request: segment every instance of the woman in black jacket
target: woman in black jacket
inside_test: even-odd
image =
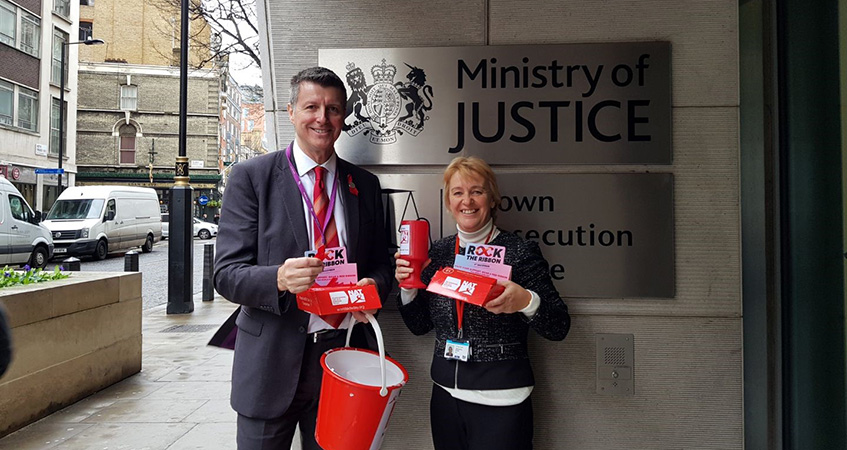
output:
[[[549,266],[536,243],[494,226],[494,217],[500,198],[495,176],[488,164],[476,157],[460,157],[453,160],[444,172],[445,203],[457,224],[457,234],[435,242],[430,250],[430,260],[420,275],[426,285],[439,268],[453,266],[454,258],[469,244],[487,244],[506,247],[504,264],[512,266],[511,280],[497,280],[504,288],[503,293],[480,307],[416,289],[401,289],[399,310],[408,328],[417,336],[434,329],[436,338],[431,373],[434,382],[430,407],[433,441],[436,450],[462,450],[531,449],[533,432],[531,396],[534,380],[527,349],[528,330],[532,329],[546,339],[563,340],[570,329],[570,316],[549,275]],[[397,253],[395,278],[402,282],[412,273],[412,267]]]

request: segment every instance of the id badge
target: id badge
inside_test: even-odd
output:
[[[470,354],[470,346],[469,341],[450,340],[448,339],[445,346],[444,358],[450,360],[457,360],[467,362]]]

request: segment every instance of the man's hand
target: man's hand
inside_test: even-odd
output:
[[[497,284],[506,287],[501,295],[484,304],[484,308],[490,312],[496,314],[517,312],[527,307],[532,299],[532,294],[521,286],[509,280],[497,280]]]
[[[355,311],[352,312],[353,318],[357,321],[363,323],[368,323],[369,321],[365,314],[368,313],[372,315],[376,313],[377,309],[369,309],[371,310]],[[376,285],[375,279],[371,278],[363,278],[357,282],[356,286]]]
[[[299,257],[297,258],[289,258],[278,268],[277,279],[278,290],[281,292],[287,291],[293,294],[302,292],[310,288],[318,275],[323,271],[323,264],[320,259],[312,257]]]

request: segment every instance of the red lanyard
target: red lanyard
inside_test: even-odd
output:
[[[462,339],[462,330],[464,302],[457,300],[456,299],[457,322],[458,335],[457,338]],[[457,255],[459,254],[460,246],[460,242],[458,234],[457,234],[455,242],[455,249],[454,254]],[[494,230],[494,226],[492,224],[492,228],[487,237],[484,244],[488,244],[493,234]]]

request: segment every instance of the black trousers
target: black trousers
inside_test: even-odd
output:
[[[531,450],[533,437],[533,418],[531,397],[515,406],[490,406],[471,403],[456,399],[441,387],[433,385],[430,408],[433,443],[435,450]]]
[[[321,383],[323,373],[320,363],[321,355],[327,350],[344,346],[347,330],[338,330],[320,335],[316,343],[310,335],[307,341],[295,396],[291,404],[282,417],[271,419],[262,419],[252,418],[239,414],[237,421],[237,446],[239,450],[290,450],[296,426],[300,425],[302,450],[322,450],[315,440],[315,431]],[[281,384],[287,380],[280,380]]]

